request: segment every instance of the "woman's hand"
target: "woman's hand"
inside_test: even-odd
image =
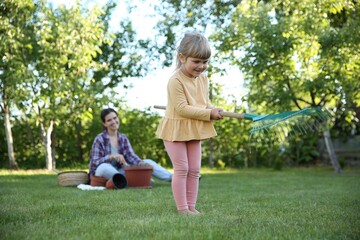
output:
[[[121,154],[112,154],[108,157],[111,159],[114,159],[115,161],[124,165],[127,165],[127,163],[123,155]]]
[[[223,110],[219,108],[214,108],[212,109],[211,110],[210,119],[213,120],[218,120],[223,118],[223,115],[222,117],[221,113]]]

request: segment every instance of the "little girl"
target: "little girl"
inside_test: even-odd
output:
[[[211,120],[217,120],[222,118],[221,111],[223,109],[215,108],[210,104],[209,97],[208,78],[202,73],[207,69],[209,60],[211,55],[211,50],[207,39],[199,33],[186,33],[177,50],[177,65],[174,73],[169,80],[167,88],[167,98],[168,100],[165,115],[158,127],[156,134],[163,141],[168,154],[172,162],[174,173],[172,180],[172,190],[178,212],[185,215],[195,215],[200,213],[195,208],[197,199],[201,162],[201,140],[207,139],[216,136],[216,132],[214,128]]]

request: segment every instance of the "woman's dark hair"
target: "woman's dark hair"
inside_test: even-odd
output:
[[[109,113],[113,112],[118,116],[117,112],[113,109],[111,108],[106,108],[108,109],[103,109],[101,112],[100,116],[103,123],[105,122],[105,118]]]

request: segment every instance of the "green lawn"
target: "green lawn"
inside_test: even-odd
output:
[[[258,169],[223,171],[203,171],[199,189],[198,208],[203,214],[196,216],[182,216],[177,214],[172,196],[170,184],[157,180],[153,189],[136,189],[93,191],[83,191],[73,187],[64,187],[57,185],[57,174],[41,172],[16,172],[0,171],[0,239],[163,239],[302,239],[360,239],[360,169],[346,169],[342,175],[336,175],[331,168],[303,168],[278,171],[266,169]]]

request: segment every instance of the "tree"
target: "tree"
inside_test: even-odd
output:
[[[88,97],[90,93],[84,93],[82,86],[82,97],[76,97],[77,101],[74,104],[74,111],[70,113],[77,117],[75,120],[78,150],[79,160],[83,159],[82,143],[83,125],[86,127],[91,119],[87,116],[98,118],[97,110],[102,108],[102,106],[115,105],[123,105],[124,103],[121,99],[117,99],[118,94],[116,89],[122,88],[125,90],[132,87],[123,80],[130,77],[134,78],[143,76],[149,70],[152,53],[150,42],[149,40],[136,40],[136,32],[129,20],[123,20],[118,23],[120,27],[118,32],[112,32],[109,26],[109,22],[116,5],[113,1],[109,1],[103,8],[103,13],[99,16],[103,25],[103,30],[105,34],[105,38],[100,47],[100,51],[92,60],[102,67],[93,69],[92,82],[90,90],[93,96],[96,96],[96,101]]]
[[[91,74],[92,70],[99,67],[94,59],[100,51],[100,47],[104,38],[103,24],[99,17],[102,13],[100,9],[96,7],[90,10],[82,9],[79,4],[68,9],[61,5],[58,10],[43,5],[40,13],[35,16],[35,40],[34,51],[31,64],[29,66],[33,76],[21,85],[26,89],[30,89],[31,93],[27,95],[27,101],[22,102],[22,108],[25,113],[30,113],[35,116],[40,127],[46,158],[46,168],[51,169],[55,168],[51,145],[51,137],[55,123],[60,123],[61,116],[65,114],[70,114],[68,109],[74,110],[77,101],[85,101],[89,102],[93,101],[94,92],[91,87],[92,81]]]
[[[287,109],[324,106],[331,107],[339,119],[339,108],[347,108],[349,112],[353,112],[359,105],[358,91],[360,84],[358,75],[359,71],[359,52],[360,38],[351,36],[351,33],[360,31],[358,26],[360,5],[354,1],[338,1],[334,2],[310,0],[306,1],[270,1],[266,3],[258,1],[243,1],[232,14],[232,20],[227,27],[234,30],[225,35],[223,31],[219,31],[212,37],[219,42],[218,48],[232,56],[236,56],[237,52],[241,51],[245,54],[238,60],[231,60],[233,64],[237,64],[245,72],[250,92],[248,98],[253,107],[271,109],[271,111],[283,111]],[[333,165],[337,172],[340,172],[340,167],[334,154],[329,131],[325,129],[324,136]]]
[[[312,0],[300,1],[230,1],[169,1],[163,0],[163,5],[171,12],[175,13],[173,17],[164,12],[164,19],[159,23],[158,28],[166,33],[170,32],[176,27],[184,29],[189,26],[205,26],[209,31],[210,38],[215,44],[216,53],[215,61],[223,61],[239,67],[244,74],[247,85],[249,89],[248,102],[251,109],[261,113],[300,109],[305,107],[326,106],[332,109],[335,117],[342,126],[347,125],[352,132],[360,127],[354,127],[359,120],[357,116],[359,107],[359,95],[357,89],[359,89],[359,36],[352,33],[359,32],[359,3],[355,1],[316,1]],[[174,43],[174,37],[170,37],[167,42]],[[325,130],[325,136],[330,136]],[[165,44],[163,50],[169,45]]]
[[[339,113],[344,106],[353,112],[344,115],[356,121],[360,97],[357,90],[359,86],[358,76],[359,68],[358,54],[359,36],[351,33],[359,31],[359,2],[350,0],[332,1],[325,0],[319,1],[308,0],[304,1],[257,1],[253,0],[237,1],[184,1],[164,0],[155,8],[162,17],[157,25],[159,32],[166,37],[164,44],[157,46],[168,57],[166,61],[171,61],[176,41],[186,30],[198,30],[209,35],[216,52],[213,57],[212,65],[218,62],[225,62],[240,68],[245,75],[250,92],[248,98],[252,108],[263,112],[263,103],[268,102],[267,111],[280,111],[294,107],[298,109],[311,106],[323,106],[328,105]],[[213,71],[225,71],[224,65],[213,67]]]
[[[46,165],[48,169],[55,168],[55,159],[60,157],[61,164],[70,164],[74,165],[82,163],[88,154],[82,150],[91,140],[83,140],[89,130],[94,113],[97,119],[97,110],[120,101],[116,97],[117,93],[114,88],[122,84],[124,88],[132,87],[125,84],[123,80],[127,77],[143,76],[148,68],[151,54],[147,52],[151,47],[148,40],[136,40],[136,34],[130,21],[119,22],[121,27],[119,32],[111,33],[109,27],[109,20],[115,5],[111,0],[101,9],[96,7],[92,9],[83,8],[79,3],[72,7],[59,6],[57,10],[45,5],[44,1],[39,1],[35,4],[28,2],[31,6],[28,15],[16,14],[22,12],[16,8],[20,4],[12,1],[8,1],[2,5],[4,16],[12,17],[17,16],[20,20],[13,21],[21,27],[15,34],[11,26],[4,21],[2,25],[2,31],[19,42],[18,46],[11,43],[12,39],[8,38],[1,46],[5,53],[11,45],[15,47],[9,55],[5,66],[14,71],[0,71],[5,80],[1,80],[2,100],[2,106],[7,106],[11,103],[19,109],[20,115],[14,119],[18,125],[17,132],[32,134],[34,118],[40,128],[46,159]],[[21,156],[21,161],[39,151],[31,148],[22,148],[29,151],[17,151]],[[26,131],[21,130],[27,123],[31,123],[31,127]],[[71,138],[65,134],[70,134],[77,137]],[[19,146],[29,141],[21,141]],[[54,152],[58,146],[59,153]]]
[[[20,101],[24,100],[27,90],[21,87],[21,83],[29,74],[27,66],[30,62],[30,55],[32,51],[33,31],[33,26],[32,22],[33,16],[37,10],[37,6],[30,0],[15,1],[9,0],[5,0],[0,5],[1,18],[0,19],[0,54],[2,57],[2,61],[0,61],[0,83],[1,109],[4,117],[5,129],[8,150],[9,164],[10,169],[17,169],[18,167],[15,157],[13,145],[13,138],[11,128],[11,123],[10,119],[11,115],[11,109],[15,107],[18,103]]]

